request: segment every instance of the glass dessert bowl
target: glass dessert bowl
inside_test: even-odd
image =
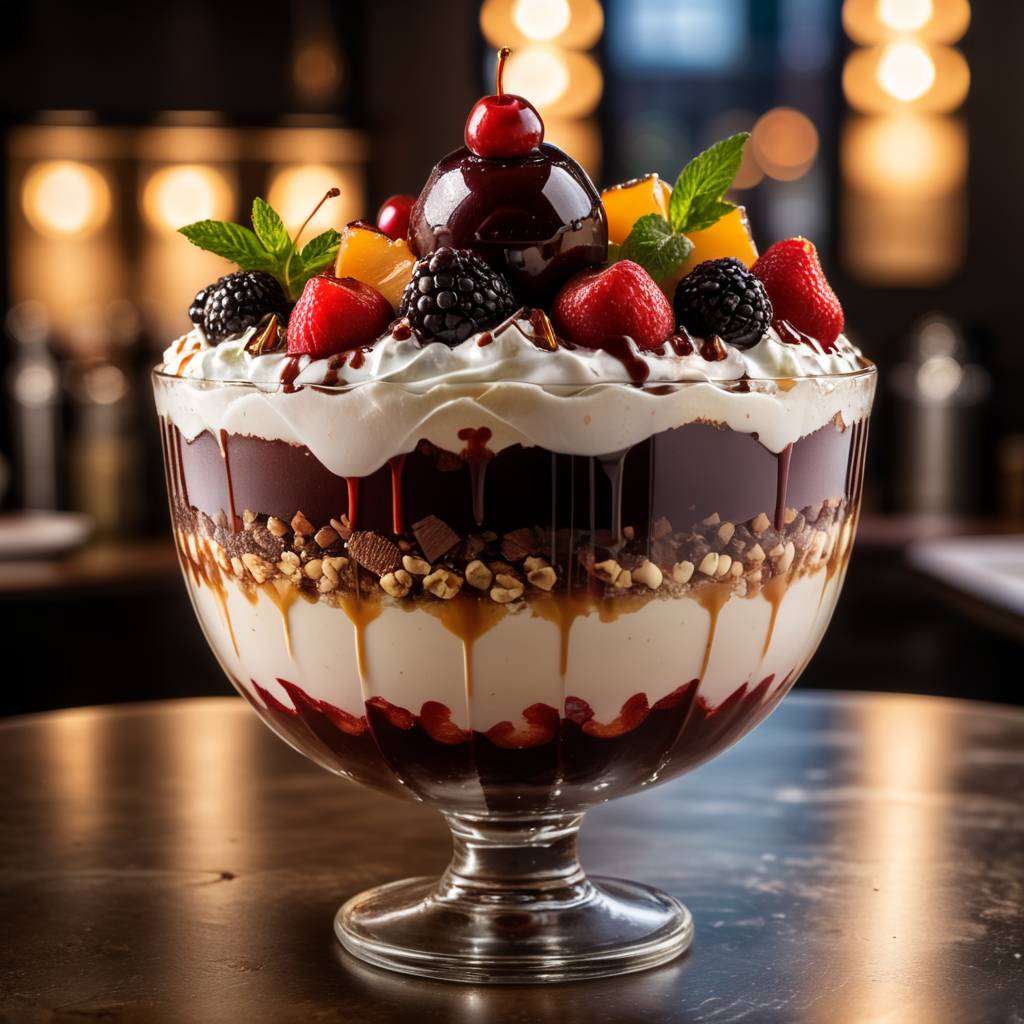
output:
[[[275,732],[322,767],[385,792],[438,807],[452,828],[456,855],[444,879],[403,881],[361,894],[340,910],[335,927],[346,948],[373,963],[435,977],[508,982],[613,974],[657,964],[686,948],[693,930],[688,913],[670,897],[628,882],[586,879],[575,857],[575,835],[585,809],[690,771],[729,747],[765,717],[790,688],[819,642],[839,593],[854,534],[874,370],[784,381],[683,382],[644,387],[618,382],[571,390],[526,383],[448,384],[416,389],[380,382],[316,389],[156,376],[176,536],[191,597],[210,644],[235,687]],[[779,430],[778,397],[824,421],[772,451],[762,439]],[[355,435],[378,439],[363,446],[333,441]]]
[[[336,915],[335,933],[350,952],[378,966],[451,981],[524,983],[604,976],[642,969],[673,958],[692,941],[692,918],[676,899],[632,881],[585,877],[576,856],[576,835],[587,808],[689,772],[723,751],[770,713],[809,660],[834,609],[854,540],[875,371],[842,334],[843,314],[806,239],[784,239],[759,257],[742,210],[725,201],[746,136],[728,138],[688,164],[673,189],[653,175],[598,193],[580,166],[544,139],[536,109],[501,90],[502,50],[497,93],[473,107],[462,148],[440,160],[419,196],[391,197],[377,217],[297,245],[269,205],[255,200],[253,229],[207,221],[181,229],[194,243],[240,263],[240,270],[199,291],[189,311],[194,329],[169,347],[154,378],[174,527],[189,593],[208,640],[233,684],[274,732],[326,769],[391,795],[436,806],[451,827],[455,855],[443,878],[397,881],[354,897]]]

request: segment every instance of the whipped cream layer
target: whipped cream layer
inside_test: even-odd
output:
[[[387,335],[370,350],[325,360],[279,354],[252,356],[244,350],[251,334],[212,347],[197,329],[168,348],[156,389],[158,411],[172,420],[188,441],[205,431],[255,436],[307,446],[320,462],[339,477],[368,477],[395,455],[413,450],[421,438],[454,453],[465,449],[465,428],[490,430],[487,446],[493,453],[515,444],[539,446],[558,453],[597,457],[621,451],[657,433],[698,420],[757,435],[764,446],[775,453],[839,416],[847,426],[869,413],[875,375],[844,336],[829,353],[816,343],[784,343],[774,331],[745,352],[726,345],[727,358],[711,362],[698,354],[677,356],[668,345],[639,355],[650,371],[642,387],[629,381],[624,364],[609,352],[579,348],[542,349],[531,340],[529,323],[512,320],[489,337],[475,336],[455,347]]]

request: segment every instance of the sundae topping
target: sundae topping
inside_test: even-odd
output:
[[[334,262],[340,237],[337,231],[329,229],[317,236],[299,251],[296,245],[303,230],[324,202],[341,194],[339,188],[331,188],[291,239],[280,217],[269,204],[257,197],[253,202],[252,217],[254,231],[234,223],[209,220],[199,221],[179,229],[193,244],[237,264],[241,270],[263,271],[275,278],[289,301],[294,303],[299,297],[307,281]]]
[[[667,222],[669,205],[672,189],[668,183],[660,179],[656,172],[605,190],[601,196],[608,220],[608,235],[610,243],[621,246],[629,235],[635,223],[642,217],[649,214],[658,214]]]
[[[288,330],[288,351],[290,355],[305,354],[320,358],[370,345],[386,330],[393,317],[393,310],[387,299],[372,287],[355,279],[320,276],[309,281],[290,318]]]
[[[277,313],[282,319],[286,319],[292,305],[276,278],[264,271],[244,270],[219,278],[216,283],[205,287],[197,293],[189,310],[190,321],[202,328],[208,340],[216,340],[238,334],[257,324],[268,314]]]
[[[643,268],[628,260],[621,260],[602,271],[594,270],[585,271],[572,278],[560,291],[552,308],[553,327],[561,336],[576,344],[591,348],[609,348],[605,341],[610,337],[625,335],[632,339],[640,349],[651,349],[663,344],[676,327],[672,309],[655,282]]]
[[[648,213],[638,219],[622,245],[618,258],[631,260],[641,265],[656,280],[660,281],[679,269],[688,259],[694,244],[686,234],[710,228],[723,217],[736,209],[735,204],[724,201],[723,196],[730,187],[740,167],[743,146],[750,134],[741,133],[718,143],[689,162],[679,176],[669,198],[667,217],[659,212]]]
[[[521,96],[504,94],[502,81],[505,62],[511,53],[510,47],[502,47],[499,52],[496,76],[497,95],[485,96],[473,107],[467,120],[464,136],[465,145],[477,156],[488,158],[512,158],[524,156],[538,147],[543,140],[544,132],[543,122],[535,107]]]
[[[838,299],[826,280],[820,264],[815,246],[807,240],[799,237],[774,243],[755,263],[752,270],[764,283],[772,303],[775,321],[787,320],[796,329],[818,340],[826,351],[831,351],[843,328],[843,312]]]
[[[393,240],[406,239],[408,234],[410,215],[416,200],[416,196],[404,195],[395,195],[386,200],[379,210],[376,223],[379,230]]]
[[[702,263],[680,281],[675,292],[673,305],[677,321],[691,333],[703,337],[717,335],[724,341],[741,349],[749,348],[760,340],[772,321],[772,306],[762,282],[749,271],[740,259],[725,257]]]
[[[347,226],[341,236],[334,274],[339,278],[351,277],[371,286],[383,295],[397,312],[404,290],[410,279],[415,260],[404,238],[391,238],[385,233],[362,222],[356,222]]]
[[[426,337],[454,345],[485,328],[496,325],[509,316],[515,308],[515,302],[503,277],[472,252],[444,247],[416,263],[399,305],[399,314],[408,318],[413,327]]]

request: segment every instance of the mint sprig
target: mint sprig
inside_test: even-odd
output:
[[[741,165],[743,147],[750,133],[740,133],[716,144],[690,161],[682,170],[671,192],[667,219],[656,212],[638,218],[620,250],[617,258],[631,260],[641,266],[657,281],[663,280],[685,263],[694,246],[686,234],[706,229],[735,208],[735,204],[724,201],[723,197],[730,187]]]
[[[297,244],[301,228],[294,239],[290,237],[279,215],[268,203],[257,197],[254,201],[252,211],[253,230],[231,222],[204,220],[183,227],[178,230],[196,246],[237,264],[240,270],[256,270],[268,272],[277,279],[289,300],[297,302],[307,281],[318,274],[335,260],[342,236],[332,228],[322,232],[299,250]]]

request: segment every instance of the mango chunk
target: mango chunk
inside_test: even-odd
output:
[[[411,278],[415,259],[404,239],[392,240],[385,235],[373,229],[350,225],[344,229],[335,266],[335,276],[340,277],[350,277],[373,287],[387,299],[396,313],[405,288]]]
[[[674,273],[658,284],[671,302],[677,283],[701,262],[728,256],[740,259],[749,269],[760,255],[752,239],[745,209],[739,206],[709,228],[687,234],[695,246],[686,262]]]
[[[645,215],[656,212],[667,219],[671,186],[659,178],[657,174],[650,174],[642,178],[606,189],[601,195],[608,221],[609,242],[621,245],[628,236],[636,220]]]

